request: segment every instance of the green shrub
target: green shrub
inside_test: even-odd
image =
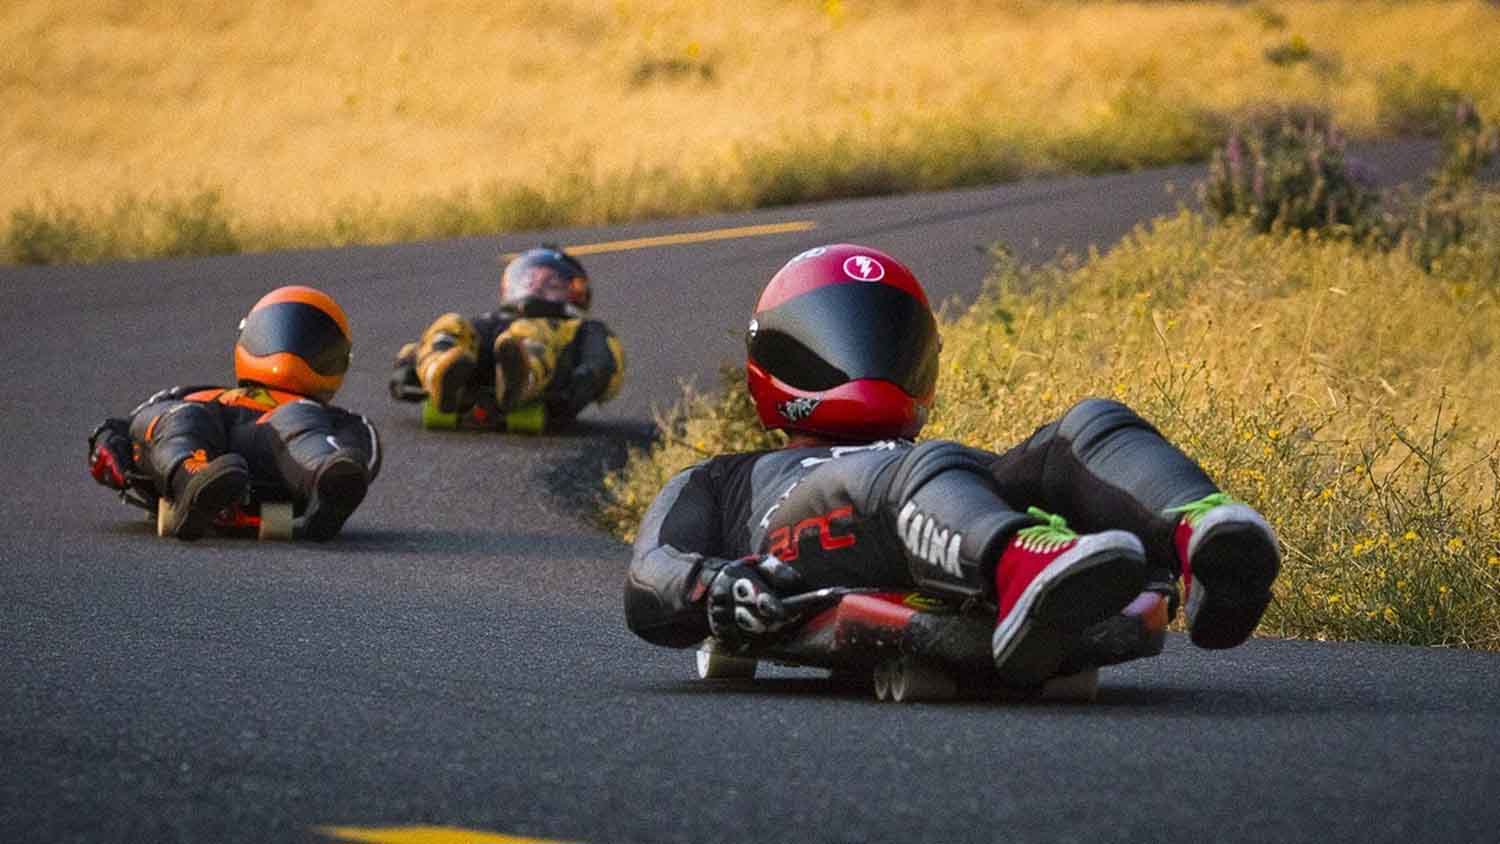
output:
[[[1465,97],[1458,100],[1444,118],[1441,135],[1442,159],[1433,181],[1439,189],[1461,189],[1471,186],[1481,172],[1495,161],[1500,152],[1500,134],[1493,125],[1488,127],[1471,100]]]
[[[152,205],[147,213],[159,217],[161,230],[158,243],[149,242],[141,246],[139,255],[157,254],[169,257],[223,254],[233,254],[240,251],[239,242],[221,202],[221,193],[207,189],[185,200],[163,202]]]
[[[1445,84],[1430,74],[1420,74],[1409,65],[1402,64],[1379,75],[1376,81],[1377,125],[1389,132],[1408,135],[1439,136],[1447,129],[1461,103],[1466,99],[1462,92]]]
[[[1207,180],[1200,188],[1204,206],[1220,218],[1245,218],[1260,233],[1275,229],[1334,230],[1362,237],[1378,232],[1382,223],[1379,193],[1374,189],[1368,176],[1356,168],[1346,157],[1344,138],[1323,113],[1308,109],[1279,109],[1248,117],[1213,155]]]
[[[1286,41],[1266,49],[1264,55],[1268,61],[1279,66],[1285,66],[1308,61],[1313,58],[1314,52],[1306,40],[1300,36],[1294,36]]]
[[[6,251],[10,261],[23,264],[54,264],[92,260],[98,254],[98,249],[82,219],[65,209],[30,206],[13,211],[6,235]]]
[[[9,260],[19,263],[49,264],[160,256],[170,257],[237,253],[241,243],[216,190],[204,190],[183,199],[140,199],[132,196],[122,197],[110,209],[90,210],[52,201],[31,205],[13,212],[4,239]]]
[[[1414,199],[1410,190],[1400,189],[1387,197],[1385,242],[1395,243],[1424,270],[1441,271],[1441,262],[1446,261],[1450,272],[1460,268],[1469,273],[1468,282],[1493,288],[1497,281],[1494,256],[1500,247],[1496,242],[1495,215],[1492,207],[1498,197],[1480,188],[1477,177],[1494,162],[1500,149],[1500,133],[1484,123],[1470,101],[1461,100],[1444,122],[1441,160],[1429,179],[1427,189]]]
[[[1257,3],[1249,8],[1249,13],[1264,29],[1274,31],[1284,29],[1288,23],[1285,15],[1268,5]]]

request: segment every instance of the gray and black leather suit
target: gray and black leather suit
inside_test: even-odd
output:
[[[255,488],[276,498],[290,498],[299,509],[310,499],[319,469],[337,454],[351,454],[366,468],[366,481],[373,481],[380,469],[382,457],[378,433],[364,416],[294,394],[254,386],[232,387],[178,387],[158,392],[136,407],[127,418],[105,420],[90,442],[107,435],[120,444],[124,466],[136,472],[141,493],[150,498],[166,493],[174,470],[198,451],[208,461],[226,452],[244,456]]]
[[[810,590],[828,586],[911,588],[950,598],[993,601],[994,567],[1005,542],[1018,529],[1036,522],[1023,511],[1030,505],[1064,515],[1079,533],[1125,528],[1142,538],[1151,566],[1150,584],[1170,584],[1180,571],[1173,538],[1178,518],[1163,511],[1218,491],[1202,469],[1123,403],[1093,398],[1080,403],[1002,455],[946,441],[887,441],[831,447],[807,447],[713,457],[678,474],[664,487],[642,520],[625,585],[625,611],[629,628],[651,643],[674,647],[693,646],[709,635],[704,603],[709,583],[721,568],[734,560],[773,554],[796,569]]]

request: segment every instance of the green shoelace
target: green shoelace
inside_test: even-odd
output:
[[[1017,531],[1016,536],[1019,545],[1026,550],[1036,553],[1044,553],[1055,550],[1077,539],[1077,534],[1068,527],[1066,520],[1063,516],[1049,513],[1037,507],[1033,506],[1028,508],[1027,513],[1035,518],[1043,520],[1042,524],[1030,526]]]
[[[1163,512],[1173,515],[1180,515],[1187,521],[1190,526],[1195,526],[1208,512],[1216,507],[1229,504],[1240,503],[1239,500],[1224,492],[1218,492],[1176,507],[1168,508]]]

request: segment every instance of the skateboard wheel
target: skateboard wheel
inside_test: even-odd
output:
[[[291,502],[279,502],[261,502],[260,507],[260,518],[258,532],[258,538],[263,541],[274,540],[286,541],[293,538],[293,508]]]
[[[506,431],[515,433],[540,434],[545,429],[545,406],[539,402],[511,409],[506,415],[505,419]]]
[[[1042,700],[1072,702],[1091,702],[1096,699],[1098,690],[1098,668],[1090,668],[1075,674],[1055,677],[1050,679],[1043,684],[1040,696]]]
[[[454,429],[458,427],[459,419],[459,414],[455,412],[446,413],[439,410],[432,400],[428,399],[422,403],[422,427],[429,429]]]
[[[706,649],[699,649],[696,655],[697,676],[703,680],[726,679],[749,679],[754,677],[757,666],[757,660],[729,655]]]
[[[888,698],[897,703],[945,700],[951,699],[957,694],[957,682],[949,672],[934,664],[905,657],[889,662]]]
[[[169,536],[168,524],[174,519],[174,508],[172,502],[165,497],[158,498],[156,526],[157,534],[160,538]]]
[[[893,661],[885,661],[876,666],[872,673],[872,689],[877,700],[883,702],[889,700],[891,695],[891,685],[893,669]]]

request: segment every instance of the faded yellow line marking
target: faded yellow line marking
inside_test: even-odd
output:
[[[324,826],[314,828],[320,834],[346,843],[371,844],[562,844],[556,840],[531,837],[519,837],[484,831],[447,826],[348,827],[343,826]]]
[[[723,240],[775,235],[807,231],[818,226],[815,220],[802,220],[781,223],[734,227],[586,244],[562,245],[563,250],[574,255],[585,255]],[[502,255],[502,259],[509,260],[517,256],[519,252],[510,252]]]

